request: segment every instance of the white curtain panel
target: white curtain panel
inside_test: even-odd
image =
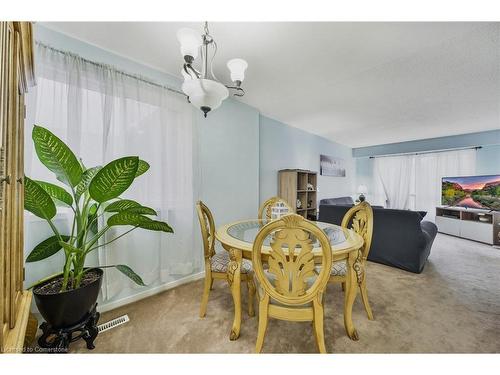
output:
[[[461,150],[389,157],[375,158],[374,176],[375,184],[375,204],[382,204],[388,208],[420,210],[428,212],[424,220],[435,221],[435,207],[441,204],[441,181],[442,177],[474,175],[476,170],[476,149],[471,149]]]
[[[441,180],[444,177],[476,175],[476,149],[468,149],[462,150],[423,154],[417,155],[415,163],[415,196],[416,200],[415,205],[417,210],[428,211],[425,220],[431,221],[435,221],[435,207],[441,205]]]
[[[376,158],[374,163],[375,179],[375,195],[377,202],[373,203],[381,204],[388,208],[399,209],[409,209],[410,199],[410,186],[413,161],[411,156],[405,155],[401,156]]]
[[[122,197],[135,200],[158,211],[160,219],[168,222],[174,229],[174,235],[137,229],[120,239],[99,249],[97,254],[89,259],[89,265],[127,264],[141,276],[146,284],[151,286],[160,285],[200,270],[199,251],[193,242],[194,217],[193,166],[193,133],[192,112],[184,97],[163,88],[123,74],[111,67],[90,63],[72,54],[63,53],[38,43],[36,48],[37,66],[37,86],[28,96],[28,115],[26,123],[26,175],[60,184],[38,160],[30,137],[33,124],[41,125],[49,129],[69,145],[76,155],[81,157],[86,167],[102,165],[116,158],[134,154],[152,165],[147,173],[139,177]],[[115,269],[106,270],[103,291],[104,300],[132,294],[142,290]],[[37,219],[27,214],[26,231],[28,236],[37,237],[41,236],[35,229]],[[130,228],[111,230],[103,239],[102,244]],[[44,268],[54,268],[49,257]],[[59,216],[63,223],[67,213]]]

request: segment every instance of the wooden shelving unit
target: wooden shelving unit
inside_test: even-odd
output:
[[[285,169],[278,172],[278,195],[289,203],[290,206],[294,208],[295,212],[310,220],[317,220],[317,172],[297,169]],[[300,207],[297,207],[297,201],[300,201]]]

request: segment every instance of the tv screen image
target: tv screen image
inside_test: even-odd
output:
[[[500,210],[500,175],[485,175],[483,176],[451,177],[446,177],[442,178],[442,204],[446,205],[479,209]]]

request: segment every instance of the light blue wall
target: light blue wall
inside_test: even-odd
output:
[[[203,118],[200,111],[193,107],[196,157],[193,169],[195,173],[195,199],[202,199],[213,211],[217,225],[245,218],[255,217],[258,209],[259,190],[259,113],[255,108],[229,98],[221,107],[209,115],[207,119]],[[181,83],[180,79],[107,51],[39,25],[35,24],[35,39],[58,49],[72,52],[90,60],[110,65],[129,73],[142,76],[154,82],[180,89]],[[53,264],[42,262],[61,262],[56,256],[39,263],[27,265],[27,285],[52,272]],[[25,249],[26,255],[37,243],[50,236],[50,231],[43,222],[30,233],[26,233],[27,239]],[[118,299],[131,297],[127,295],[120,295],[106,303],[111,303]],[[150,285],[137,292],[145,292],[159,285]],[[200,236],[196,222],[194,236]],[[89,259],[89,263],[95,264],[96,259]],[[202,256],[202,251],[200,246],[200,265]]]
[[[353,148],[353,157],[364,157],[402,153],[429,151],[476,146],[496,145],[500,145],[500,130],[493,130],[491,131],[480,132],[461,135],[441,137],[396,143],[387,144],[358,148]]]
[[[384,155],[450,149],[466,147],[482,146],[476,152],[476,174],[480,175],[493,174],[500,174],[500,130],[480,132],[462,135],[398,143],[353,149],[353,155],[356,159],[356,184],[364,184],[370,188],[373,184],[373,171],[374,159],[370,159],[369,156]]]
[[[259,192],[259,112],[253,108],[232,100],[226,100],[221,107],[212,113],[205,119],[200,115],[196,121],[199,134],[200,170],[200,198],[212,209],[217,224],[223,224],[247,218],[255,218],[258,210]]]
[[[343,158],[346,162],[346,177],[336,177],[318,176],[318,199],[350,195],[354,193],[355,171],[351,148],[287,125],[261,115],[260,122],[260,203],[264,202],[268,198],[277,194],[278,188],[278,171],[282,169],[305,169],[319,172],[320,154]]]
[[[476,173],[479,175],[496,174],[500,174],[500,144],[498,145],[492,145],[484,146],[480,149],[477,150],[476,163]]]

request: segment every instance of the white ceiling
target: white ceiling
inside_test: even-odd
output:
[[[247,94],[241,100],[259,109],[263,114],[288,124],[353,147],[357,147],[489,130],[500,129],[500,23],[289,23],[210,23],[210,31],[218,43],[219,49],[214,66],[216,75],[226,81],[230,79],[225,64],[231,57],[245,58],[249,64],[244,85]],[[60,23],[41,23],[49,27],[179,77],[182,61],[175,32],[181,27],[192,27],[202,31],[202,23],[154,23],[150,22]]]

